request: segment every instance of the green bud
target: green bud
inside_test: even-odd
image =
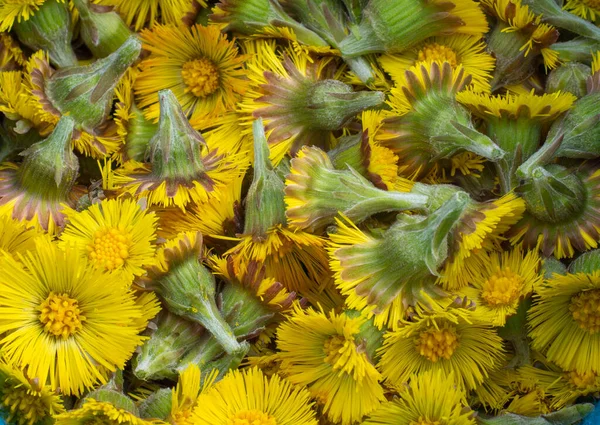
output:
[[[20,154],[25,157],[18,173],[18,180],[21,186],[30,193],[35,194],[44,199],[60,202],[67,199],[77,179],[79,168],[78,160],[71,148],[71,144],[74,127],[74,120],[68,116],[63,116],[59,121],[54,130],[49,137],[40,142],[34,144]]]
[[[572,40],[561,42],[559,42],[552,44],[551,49],[559,53],[559,57],[564,61],[581,62],[587,64],[591,64],[592,60],[592,53],[600,50],[600,40],[594,40],[583,37],[579,37]]]
[[[574,274],[579,273],[592,274],[600,270],[600,249],[596,249],[589,251],[582,254],[569,265],[568,272]]]
[[[168,388],[161,388],[150,395],[139,403],[138,408],[140,413],[140,417],[144,419],[151,419],[149,418],[159,419],[165,421],[170,414],[172,407],[172,389]]]
[[[67,4],[63,1],[55,0],[46,0],[30,17],[28,20],[20,20],[14,24],[14,29],[18,37],[21,42],[34,50],[43,50],[47,52],[51,62],[59,68],[62,68],[77,65],[77,59],[71,47],[72,35],[72,30],[71,19]]]
[[[210,15],[210,19],[214,22],[226,23],[228,24],[224,30],[236,32],[246,35],[253,35],[257,33],[262,33],[266,29],[276,27],[287,27],[293,29],[295,35],[300,43],[313,46],[324,47],[328,46],[327,42],[320,37],[315,33],[296,21],[288,15],[278,2],[267,0],[222,0],[215,6],[223,12]]]
[[[193,180],[201,180],[206,169],[202,159],[201,153],[206,144],[202,135],[192,128],[175,95],[169,90],[162,90],[158,92],[160,108],[160,116],[157,131],[149,142],[147,156],[152,165],[152,173],[159,180],[165,180],[169,183]]]
[[[45,93],[52,105],[64,115],[69,114],[75,121],[78,129],[83,129],[92,133],[95,128],[104,122],[112,107],[115,87],[126,70],[137,58],[141,50],[141,43],[136,37],[132,36],[116,51],[107,57],[100,59],[89,65],[72,67],[58,70],[45,82]]]
[[[267,231],[277,224],[286,224],[284,196],[284,183],[275,172],[269,157],[269,149],[263,126],[262,119],[254,120],[253,128],[254,140],[254,176],[246,198],[246,209],[244,234],[252,234],[257,237],[266,237]]]
[[[189,349],[200,341],[204,330],[201,326],[163,310],[151,327],[155,328],[147,341],[142,345],[141,350],[133,360],[133,372],[140,380],[156,380],[165,378],[172,379],[176,377],[175,370],[180,360]]]
[[[566,91],[571,93],[580,98],[587,94],[586,82],[591,73],[591,68],[585,64],[574,62],[568,62],[551,71],[546,82],[546,92],[551,93],[559,91]]]
[[[580,213],[585,206],[587,195],[585,186],[577,176],[564,167],[552,164],[545,167],[538,167],[532,173],[531,180],[527,181],[521,188],[522,197],[526,203],[527,211],[536,218],[546,223],[558,223],[570,219]]]
[[[288,176],[285,190],[288,207],[286,214],[290,222],[299,227],[314,232],[319,232],[332,223],[340,211],[354,222],[359,222],[377,213],[387,211],[417,210],[423,208],[427,202],[427,197],[421,195],[382,190],[377,188],[369,181],[351,168],[347,170],[336,170],[326,154],[321,150],[315,147],[305,147],[299,156],[292,160],[292,171]]]
[[[427,197],[428,201],[426,207],[428,211],[434,211],[443,206],[443,204],[450,200],[456,193],[465,193],[462,189],[456,186],[447,184],[436,184],[432,185],[416,182],[411,189],[411,193],[422,195]]]
[[[74,0],[74,4],[80,15],[80,35],[85,44],[96,57],[101,58],[108,56],[119,48],[130,36],[131,32],[118,14],[111,7],[94,4],[89,2],[89,0]]]
[[[339,170],[344,170],[350,167],[358,172],[366,178],[368,174],[368,168],[364,165],[363,154],[361,149],[362,141],[362,136],[358,134],[356,135],[341,137],[338,141],[337,146],[327,152],[327,154],[335,168]]]
[[[133,104],[129,112],[131,115],[127,123],[127,134],[124,148],[128,159],[132,159],[139,162],[143,162],[150,141],[157,131],[158,125],[150,121],[145,118],[142,111],[134,104]]]

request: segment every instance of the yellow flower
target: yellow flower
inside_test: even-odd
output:
[[[111,403],[98,401],[92,398],[86,398],[84,404],[79,408],[55,416],[55,425],[84,425],[91,424],[114,425],[167,425],[167,423],[156,419],[142,419],[127,410],[117,407]]]
[[[284,285],[286,289],[302,294],[311,287],[320,284],[329,274],[328,260],[325,248],[326,242],[324,238],[305,232],[277,225],[268,231],[265,239],[258,239],[251,235],[242,235],[237,245],[224,254],[232,256],[236,270],[246,269],[249,263],[253,261],[264,264],[266,268],[266,277],[271,277]]]
[[[385,334],[384,346],[380,348],[381,358],[378,367],[390,384],[399,387],[413,375],[419,375],[428,371],[440,371],[448,378],[452,372],[459,387],[470,391],[487,378],[489,373],[499,367],[503,358],[502,340],[490,326],[481,324],[473,324],[469,312],[461,309],[453,309],[422,316],[396,331]]]
[[[475,254],[473,264],[468,265],[474,270],[469,280],[470,286],[462,289],[458,292],[476,304],[473,313],[473,319],[479,322],[488,323],[495,326],[504,326],[508,317],[515,314],[520,300],[542,284],[543,277],[540,272],[541,260],[537,251],[533,250],[525,252],[520,244],[509,251],[505,251],[489,253],[485,251]]]
[[[465,391],[455,386],[453,373],[446,375],[439,370],[426,372],[411,377],[407,388],[394,400],[383,404],[364,421],[362,425],[432,425],[436,424],[453,425],[474,425],[475,421],[473,413],[464,407]]]
[[[548,360],[567,370],[572,370],[582,374],[591,372],[600,373],[600,311],[598,307],[600,303],[600,272],[595,272],[591,274],[581,273],[562,275],[554,274],[543,287],[538,288],[534,304],[528,312],[530,331],[529,335],[532,339],[532,347],[544,353]]]
[[[242,370],[233,370],[209,390],[201,394],[197,400],[197,406],[194,411],[191,420],[194,425],[226,425],[243,423],[266,425],[317,425],[315,414],[311,409],[310,395],[307,390],[300,388],[295,388],[288,382],[276,376],[268,378],[256,368]]]
[[[154,242],[156,238],[157,218],[154,213],[150,213],[145,210],[132,199],[118,200],[104,200],[100,203],[91,205],[88,209],[80,212],[70,209],[63,210],[68,222],[60,236],[62,246],[74,244],[78,247],[81,255],[97,268],[104,271],[121,273],[126,284],[131,282],[134,276],[140,276],[145,273],[144,267],[153,264],[155,247]]]
[[[0,32],[10,31],[14,23],[28,20],[42,6],[46,0],[13,0],[11,1],[5,1],[0,4]]]
[[[175,94],[188,118],[195,119],[202,117],[207,121],[233,108],[239,97],[246,89],[245,72],[241,67],[246,57],[239,55],[234,41],[228,40],[226,35],[221,33],[219,27],[214,25],[207,26],[195,25],[190,28],[162,25],[156,25],[150,30],[140,32],[144,49],[149,51],[150,55],[140,63],[141,72],[137,77],[134,88],[141,108],[145,108],[146,118],[156,121],[159,117],[158,90],[169,89]]]
[[[214,369],[211,373],[202,380],[200,369],[194,364],[189,364],[186,369],[181,372],[176,388],[172,392],[171,411],[166,421],[174,425],[192,425],[191,417],[194,409],[197,407],[197,402],[199,395],[206,392],[213,384],[218,374],[218,369]]]
[[[193,20],[198,8],[207,6],[205,0],[195,0],[191,1],[187,0],[92,0],[96,3],[108,6],[113,6],[122,17],[128,26],[133,26],[134,30],[138,31],[147,26],[153,27],[158,22],[166,24],[175,24],[188,23]]]
[[[291,382],[297,385],[306,386],[317,402],[323,406],[324,412],[332,422],[348,425],[360,420],[364,416],[374,410],[384,400],[383,389],[379,383],[381,376],[372,363],[364,349],[359,349],[360,339],[359,332],[366,319],[360,316],[352,318],[345,314],[337,314],[331,310],[327,315],[324,311],[296,308],[294,315],[280,325],[277,334],[278,356],[281,360],[281,373]]]
[[[8,423],[19,425],[32,425],[44,422],[54,415],[62,413],[64,409],[61,398],[58,394],[49,387],[27,377],[22,370],[1,359],[0,364],[0,403],[2,410],[9,415],[5,417]]]
[[[60,388],[63,393],[78,395],[98,382],[105,382],[108,372],[122,368],[135,349],[144,339],[138,335],[140,324],[135,321],[143,315],[133,296],[118,279],[115,275],[106,275],[81,259],[79,252],[69,246],[63,251],[46,239],[40,239],[37,243],[35,252],[28,252],[17,261],[7,254],[0,255],[0,326],[2,350],[8,360],[27,369],[28,376],[35,377],[44,385],[48,382],[52,389]]]
[[[596,21],[599,16],[600,18],[600,5],[597,0],[566,0],[564,5],[564,9],[569,11],[585,19],[589,19],[591,21]]]
[[[0,33],[0,71],[10,71],[16,69],[25,65],[28,60],[16,41],[7,33]]]
[[[44,234],[34,228],[29,226],[23,221],[13,219],[10,214],[0,214],[0,251],[5,251],[15,256],[15,258],[17,253],[23,254],[27,251],[35,249],[35,242],[36,238],[40,237]]]
[[[407,50],[397,54],[385,54],[378,58],[383,68],[393,79],[397,87],[405,84],[405,71],[418,64],[424,62],[429,63],[434,61],[443,62],[448,62],[454,67],[461,64],[466,74],[472,76],[472,83],[475,90],[489,92],[491,75],[494,68],[495,60],[486,50],[486,45],[479,36],[464,34],[456,34],[449,36],[436,36],[425,40]]]
[[[442,271],[437,283],[447,289],[454,290],[465,286],[475,278],[473,274],[476,270],[470,258],[473,254],[480,250],[490,251],[498,247],[504,239],[503,234],[519,221],[525,210],[525,202],[513,193],[509,193],[501,198],[475,205],[462,219],[456,230],[458,242],[454,253],[450,254],[449,259]]]
[[[536,382],[552,399],[551,410],[558,410],[575,401],[578,397],[600,392],[600,377],[597,372],[589,371],[591,372],[580,373],[576,371],[564,371],[548,362],[543,368],[526,365],[519,369],[519,374],[525,378]]]

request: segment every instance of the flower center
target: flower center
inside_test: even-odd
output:
[[[8,423],[22,425],[36,423],[46,417],[48,413],[45,407],[44,400],[39,392],[35,391],[29,390],[24,386],[13,388],[6,388],[2,393],[2,401],[5,411],[9,413],[9,417],[6,419]]]
[[[343,366],[339,364],[343,357],[347,350],[345,348],[347,341],[342,335],[336,335],[329,338],[324,342],[325,362],[337,368]]]
[[[187,86],[185,90],[186,93],[191,92],[197,97],[205,97],[211,94],[217,90],[219,86],[219,71],[213,62],[206,58],[202,58],[187,62],[183,65],[182,74],[184,82]]]
[[[580,389],[584,389],[590,387],[595,386],[597,375],[592,371],[586,372],[581,374],[575,371],[572,371],[567,374],[569,382],[574,386]]]
[[[277,425],[275,418],[261,411],[253,409],[253,410],[240,411],[231,416],[226,425]]]
[[[452,67],[456,67],[458,63],[457,55],[452,48],[436,43],[431,43],[424,45],[418,53],[418,61],[422,62],[427,61],[427,62],[431,61],[448,62]]]
[[[58,295],[52,292],[48,297],[38,308],[40,312],[39,319],[47,332],[56,336],[60,336],[64,339],[77,333],[82,327],[82,323],[87,319],[81,315],[77,300],[71,298],[66,294]]]
[[[509,267],[507,267],[501,270],[499,268],[496,273],[489,277],[482,286],[482,291],[481,296],[488,305],[496,306],[497,305],[506,305],[511,303],[518,299],[523,279],[521,276],[511,271]]]
[[[430,329],[420,333],[419,337],[416,342],[416,346],[418,353],[433,362],[437,362],[441,358],[450,359],[454,352],[458,346],[458,337],[454,328],[449,326],[443,329]]]
[[[441,422],[439,421],[432,421],[422,417],[418,417],[420,418],[416,421],[412,421],[411,420],[410,425],[441,425]]]
[[[600,331],[600,289],[582,292],[572,298],[569,309],[574,319],[578,324],[580,328],[585,330],[592,334],[596,333]]]
[[[132,243],[132,238],[130,234],[124,231],[119,230],[115,228],[106,228],[95,232],[93,242],[87,246],[89,260],[97,267],[113,270],[122,266],[129,255],[129,249]]]

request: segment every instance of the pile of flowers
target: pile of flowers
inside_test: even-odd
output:
[[[600,396],[600,8],[598,0],[25,0],[0,0],[0,413],[8,425],[110,425],[376,425],[570,425],[582,422]]]

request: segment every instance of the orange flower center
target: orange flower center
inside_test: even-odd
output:
[[[521,276],[511,271],[507,266],[506,268],[499,270],[494,274],[488,278],[482,286],[482,291],[481,296],[487,304],[493,306],[510,304],[518,299],[520,292],[523,280]]]
[[[47,299],[42,303],[38,309],[40,311],[39,320],[44,325],[44,329],[49,333],[55,336],[60,336],[65,339],[77,333],[82,327],[82,323],[87,319],[81,315],[77,300],[71,298],[66,294],[58,295],[51,292]]]
[[[241,411],[236,413],[228,420],[227,425],[277,425],[275,418],[261,411],[253,409],[254,410],[249,410]]]
[[[570,384],[580,389],[584,389],[590,387],[595,386],[597,375],[592,371],[587,372],[583,373],[579,373],[575,371],[572,371],[567,374]]]
[[[182,73],[183,80],[187,87],[185,90],[186,93],[191,92],[197,97],[205,97],[215,92],[219,87],[219,71],[213,62],[206,58],[202,58],[186,62],[183,66]]]
[[[97,267],[104,268],[108,270],[113,270],[122,266],[129,255],[129,250],[132,243],[132,238],[130,234],[115,228],[108,228],[96,231],[92,242],[87,246],[88,256],[91,262]]]
[[[458,346],[458,337],[454,328],[449,326],[443,329],[431,329],[421,332],[416,342],[416,346],[418,353],[433,362],[437,362],[441,358],[450,359]]]
[[[425,45],[419,50],[418,55],[418,61],[423,62],[427,61],[428,62],[432,61],[447,62],[453,67],[456,67],[458,63],[458,59],[456,54],[454,50],[449,47],[435,43],[430,43]]]
[[[572,298],[569,309],[574,319],[578,324],[580,328],[585,330],[592,334],[596,333],[600,331],[600,289],[596,289],[579,293]]]

